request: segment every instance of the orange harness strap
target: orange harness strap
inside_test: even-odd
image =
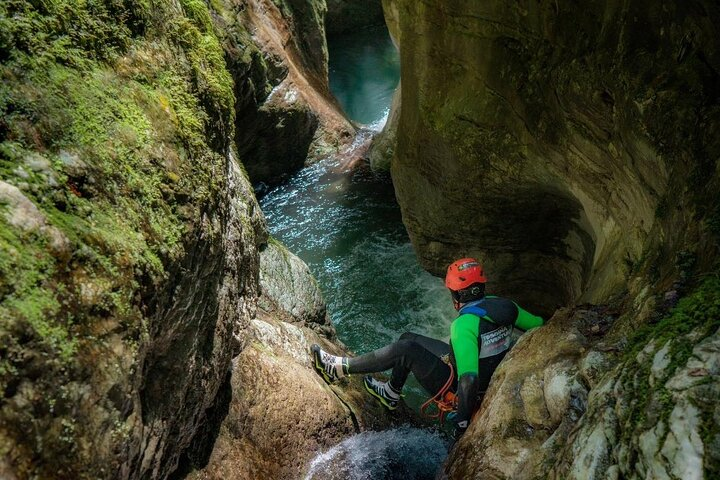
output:
[[[456,410],[457,408],[457,397],[453,392],[448,391],[452,383],[454,376],[454,370],[452,364],[448,363],[450,370],[450,374],[448,379],[438,393],[429,399],[421,406],[420,411],[426,418],[437,419],[442,424],[447,414]],[[429,413],[428,410],[431,405],[435,405],[437,411],[433,413]]]

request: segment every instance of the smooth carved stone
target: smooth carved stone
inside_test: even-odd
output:
[[[232,399],[208,466],[190,476],[192,480],[202,480],[234,478],[240,480],[262,478],[300,478],[313,457],[351,435],[363,430],[382,428],[408,420],[408,413],[401,409],[391,415],[365,392],[358,377],[342,380],[336,385],[328,386],[312,368],[309,348],[312,343],[318,343],[326,350],[339,354],[344,353],[339,347],[309,328],[281,321],[262,312],[251,324],[250,334],[255,340],[234,360],[232,378]]]
[[[629,276],[641,277],[633,289],[642,289],[648,282],[642,267],[655,268],[673,263],[660,247],[668,242],[695,250],[696,240],[704,235],[697,222],[682,213],[692,204],[704,212],[716,208],[717,172],[704,164],[709,151],[717,152],[714,138],[703,133],[718,130],[717,100],[714,94],[719,60],[714,19],[720,17],[716,3],[702,0],[694,10],[681,1],[670,1],[659,11],[655,3],[645,0],[577,4],[566,0],[534,2],[503,2],[384,0],[385,16],[400,50],[402,69],[402,97],[391,173],[404,221],[422,266],[439,276],[453,259],[473,255],[484,261],[492,290],[548,315],[557,307],[586,301],[596,303],[624,290]],[[713,118],[700,130],[688,118]],[[651,313],[656,299],[645,298],[644,316]]]
[[[258,300],[259,307],[271,312],[288,321],[329,327],[330,323],[327,317],[326,308],[319,286],[311,274],[307,265],[295,255],[290,252],[281,244],[275,240],[271,240],[260,254],[260,278],[261,294]]]

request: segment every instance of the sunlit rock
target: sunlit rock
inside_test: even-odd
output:
[[[236,102],[235,139],[239,154],[253,183],[277,183],[306,164],[348,147],[355,131],[330,95],[328,83],[328,55],[326,42],[324,17],[327,9],[325,2],[319,0],[274,2],[270,0],[252,0],[233,10],[234,16],[222,19],[225,35],[224,46],[228,60],[228,69],[234,78]]]

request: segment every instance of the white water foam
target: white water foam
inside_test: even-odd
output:
[[[382,117],[377,120],[367,125],[366,128],[374,132],[380,132],[384,127],[388,119],[390,110],[388,107],[384,111]]]
[[[447,455],[447,444],[439,434],[426,430],[406,426],[400,428],[378,432],[364,432],[350,437],[326,452],[319,454],[311,463],[305,480],[374,480],[378,479],[395,480],[432,480]]]

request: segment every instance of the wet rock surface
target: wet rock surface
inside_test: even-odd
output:
[[[272,240],[260,253],[260,282],[261,292],[258,302],[260,308],[288,322],[298,322],[305,326],[326,326],[331,328],[325,303],[317,281],[313,278],[307,265],[278,241]]]
[[[588,390],[581,378],[577,363],[588,354],[591,343],[576,327],[577,322],[586,312],[560,311],[554,316],[547,325],[523,335],[496,371],[479,411],[468,430],[452,451],[446,468],[450,478],[534,478],[532,474],[542,476],[543,469],[528,473],[527,466],[533,464],[532,458],[556,443],[562,442],[586,408]]]
[[[374,137],[368,153],[369,160],[372,168],[377,171],[389,171],[394,154],[397,138],[397,128],[400,116],[401,94],[401,89],[399,86],[395,91],[386,123],[381,132]]]
[[[478,414],[468,431],[450,454],[446,467],[449,478],[581,479],[634,478],[712,478],[718,470],[717,404],[713,401],[720,387],[718,368],[720,359],[718,322],[713,317],[719,305],[716,281],[704,284],[656,324],[628,336],[621,333],[632,316],[620,317],[606,336],[596,337],[582,333],[588,322],[596,322],[598,309],[560,310],[547,325],[523,336],[497,370]]]
[[[697,226],[678,211],[716,209],[717,170],[704,159],[717,157],[718,143],[700,131],[718,130],[717,74],[719,62],[715,25],[720,13],[713,2],[698,2],[692,10],[683,2],[671,2],[660,9],[652,2],[623,1],[581,6],[568,2],[545,1],[532,4],[392,0],[385,2],[386,18],[396,20],[402,67],[402,108],[392,174],[404,221],[423,265],[438,276],[452,259],[469,255],[480,257],[485,263],[494,290],[548,315],[557,307],[579,301],[601,302],[610,294],[622,291],[627,273],[650,258],[668,266],[672,264],[659,239],[677,238],[672,245],[695,244]],[[703,129],[694,127],[702,117]]]
[[[310,460],[320,452],[361,431],[383,428],[409,420],[408,412],[402,409],[390,414],[365,392],[359,376],[344,379],[331,386],[326,384],[311,366],[310,346],[315,343],[336,354],[346,353],[338,344],[329,340],[335,336],[334,329],[325,315],[325,307],[316,284],[306,265],[274,240],[261,253],[260,283],[262,288],[258,316],[252,320],[247,333],[250,343],[233,362],[231,385],[232,399],[208,465],[201,471],[190,475],[194,479],[210,479],[301,478]]]
[[[224,45],[229,69],[234,79],[237,101],[235,105],[236,117],[235,139],[240,156],[253,183],[276,184],[309,162],[315,161],[348,146],[352,141],[354,128],[341,112],[329,92],[328,81],[328,59],[324,21],[327,8],[324,1],[289,1],[253,0],[240,2],[233,7],[234,16],[223,19]]]

